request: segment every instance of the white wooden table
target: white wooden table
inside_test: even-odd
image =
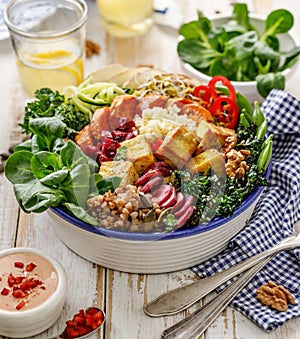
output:
[[[200,306],[200,303],[186,311],[174,316],[161,318],[150,318],[144,314],[142,308],[144,303],[155,298],[158,294],[198,279],[190,269],[168,274],[149,275],[129,274],[115,271],[95,265],[79,257],[64,245],[51,227],[46,213],[26,215],[19,210],[10,184],[2,173],[0,175],[0,249],[18,246],[29,246],[41,249],[59,260],[68,272],[69,286],[66,304],[60,320],[47,331],[33,338],[47,339],[63,329],[65,320],[71,318],[78,309],[96,303],[106,311],[107,319],[104,328],[89,338],[126,339],[158,339],[164,329],[175,323]],[[117,62],[132,67],[142,64],[150,65],[172,72],[184,72],[176,55],[177,33],[173,28],[154,26],[150,33],[143,37],[132,39],[116,39],[106,36],[99,24],[95,0],[88,0],[89,9],[88,38],[100,44],[101,54],[86,60],[86,74],[104,65]],[[24,97],[21,89],[10,40],[0,41],[0,152],[6,152],[10,146],[21,140],[18,124],[22,119],[24,108]],[[209,328],[202,337],[209,339],[242,339],[274,339],[280,338],[295,339],[300,337],[300,318],[293,319],[280,328],[270,333],[266,333],[238,312],[228,307]],[[208,17],[220,13],[231,12],[230,0],[176,0],[180,10],[179,16],[184,22],[196,17],[196,8],[201,9]],[[300,38],[300,2],[295,0],[247,0],[250,10],[260,14],[266,14],[275,9],[284,7],[293,12],[295,19],[294,33]],[[300,88],[299,84],[300,70],[297,70],[292,82],[285,89],[300,99]]]

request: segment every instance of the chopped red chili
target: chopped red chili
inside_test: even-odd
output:
[[[15,284],[21,284],[22,282],[25,278],[25,276],[18,276],[16,277],[15,278]]]
[[[21,268],[20,269],[24,268],[24,263],[22,262],[16,262],[18,261],[14,262],[14,266],[17,268]]]
[[[28,272],[34,271],[33,270],[36,266],[36,264],[32,263],[28,263],[30,264],[27,264],[25,270],[26,268],[27,273]]]
[[[1,292],[1,294],[6,296],[10,294],[14,297],[19,299],[25,298],[38,286],[42,285],[44,283],[40,280],[34,278],[34,277],[18,276],[14,276],[11,272],[7,278],[7,283],[9,288],[4,287]],[[27,272],[33,271],[36,266],[33,262],[26,265],[21,262],[18,261],[14,262],[14,267],[22,269],[22,272],[24,272],[24,267]],[[22,308],[27,304],[24,300],[16,305],[16,309],[18,310]],[[44,285],[40,287],[45,289]]]
[[[9,294],[10,290],[4,287],[1,291],[1,295],[5,295],[5,296]]]
[[[14,276],[10,273],[7,280],[9,287],[11,287],[15,284],[16,280]]]
[[[94,307],[90,307],[86,312],[82,309],[74,315],[72,320],[66,321],[66,327],[64,331],[61,336],[61,338],[75,338],[79,336],[85,335],[96,329],[101,326],[104,320],[104,315],[102,311]]]
[[[26,305],[26,302],[24,301],[22,301],[16,305],[16,309],[19,310],[22,308]]]

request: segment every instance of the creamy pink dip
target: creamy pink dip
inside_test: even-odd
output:
[[[2,257],[0,257],[0,309],[19,312],[31,309],[42,304],[44,302],[53,294],[57,287],[58,283],[58,278],[57,273],[52,264],[46,259],[34,253],[25,252],[21,253],[12,253]],[[27,296],[18,298],[13,295],[13,288],[18,289],[21,285],[17,283],[10,287],[8,281],[11,275],[17,279],[18,277],[24,280],[21,280],[26,283],[29,279],[39,281],[39,283],[36,287],[28,288],[26,291]],[[32,263],[36,265],[31,272],[26,271],[26,265]],[[15,267],[16,263],[22,263],[24,264],[24,268]],[[22,303],[22,307],[18,310],[16,306]],[[16,266],[21,266],[20,264]]]

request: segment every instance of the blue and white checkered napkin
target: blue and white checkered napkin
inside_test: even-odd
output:
[[[270,184],[264,191],[248,224],[238,235],[234,237],[225,251],[210,260],[192,268],[200,277],[206,277],[230,267],[274,245],[292,233],[293,224],[300,219],[300,102],[289,94],[280,90],[273,90],[263,103],[262,108],[266,117],[269,121],[268,133],[274,133],[273,164],[269,180]],[[289,319],[300,315],[300,248],[292,251],[286,251],[279,254],[260,271],[251,281],[236,297],[230,305],[241,312],[265,330],[270,331],[280,326]],[[287,312],[279,312],[261,304],[256,298],[256,291],[259,286],[270,280],[288,289],[295,298],[295,305],[289,305]],[[220,290],[227,286],[223,285]]]

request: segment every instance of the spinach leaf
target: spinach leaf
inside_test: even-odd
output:
[[[46,151],[42,151],[37,153],[32,157],[31,164],[31,169],[36,178],[40,179],[45,177],[55,171],[58,171],[61,167],[61,165],[59,161],[59,156],[58,154]]]
[[[261,96],[266,97],[273,88],[284,90],[285,86],[285,79],[282,73],[270,73],[266,74],[262,74],[257,76],[256,78],[258,91]]]
[[[90,173],[90,169],[88,161],[86,156],[76,144],[71,141],[67,141],[60,151],[60,160],[63,166],[70,169],[69,174],[65,181],[61,182],[60,187],[65,193],[69,201],[80,206],[85,206],[87,197],[89,193]]]
[[[60,189],[53,189],[52,187],[48,187],[42,184],[39,180],[36,179],[23,184],[14,184],[14,189],[15,195],[19,204],[23,210],[27,213],[33,212],[38,213],[44,212],[46,210],[50,207],[55,207],[59,205],[67,199]]]
[[[120,184],[123,178],[116,176],[112,176],[105,178],[104,178],[98,173],[94,173],[91,177],[91,181],[90,185],[91,189],[89,196],[91,197],[96,195],[103,194],[108,191],[114,192],[116,187],[117,188]]]
[[[64,131],[65,125],[62,121],[54,117],[48,118],[39,118],[31,119],[29,123],[29,127],[32,132],[34,136],[32,143],[36,143],[37,147],[36,148],[40,150],[46,150],[51,151],[54,147],[54,146],[57,141],[57,139],[61,139],[63,135]]]
[[[34,154],[29,151],[23,150],[16,153],[14,153],[7,159],[5,169],[5,175],[9,181],[15,184],[21,184],[29,182],[35,179],[35,177],[31,169],[31,160]]]
[[[282,71],[293,66],[297,61],[297,59],[300,54],[300,46],[287,52],[282,54],[284,58],[284,62],[280,68],[279,71]]]
[[[246,4],[244,3],[235,3],[233,9],[232,20],[231,18],[230,22],[232,25],[232,21],[236,21],[238,25],[242,26],[244,28],[245,32],[248,31],[256,30],[250,22],[249,17],[248,8]]]
[[[95,226],[99,226],[99,224],[97,220],[89,214],[87,212],[84,208],[68,202],[66,202],[63,204],[68,210],[68,211],[80,220],[82,220],[82,221],[92,225]]]
[[[50,173],[44,177],[40,179],[40,182],[45,185],[51,187],[56,188],[54,187],[59,188],[60,186],[68,176],[70,171],[66,169],[61,169],[54,172]]]
[[[220,57],[220,53],[216,51],[211,48],[208,48],[205,44],[198,40],[194,39],[187,39],[180,41],[177,47],[178,54],[183,61],[192,65],[198,69],[206,69],[213,63],[216,58]]]
[[[293,15],[288,11],[283,9],[279,9],[274,11],[269,14],[266,20],[265,29],[265,31],[262,37],[263,39],[268,36],[273,36],[280,33],[285,33],[289,31],[293,25],[294,23]]]
[[[279,52],[273,50],[266,42],[262,41],[258,41],[255,46],[254,55],[255,60],[257,60],[256,65],[259,70],[259,73],[263,73],[264,74],[269,72],[273,72],[277,70],[279,66],[281,58],[281,56]],[[263,67],[266,66],[267,64],[267,67]]]
[[[179,33],[183,36],[188,39],[198,39],[203,42],[208,42],[207,35],[211,29],[211,24],[210,20],[203,15],[201,11],[198,11],[198,19],[197,21],[193,21],[189,23],[181,25],[179,29]]]
[[[254,31],[250,31],[235,37],[228,41],[226,51],[227,54],[234,54],[235,59],[241,60],[245,58],[248,58],[253,52],[255,48],[256,44],[258,40],[258,36],[256,32]]]

